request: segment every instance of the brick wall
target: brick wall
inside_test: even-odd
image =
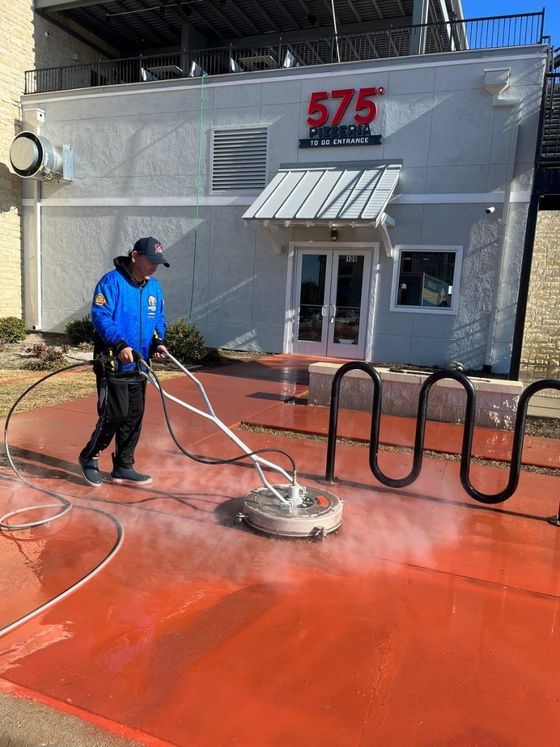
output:
[[[524,340],[521,361],[523,367],[539,369],[543,376],[560,376],[560,211],[541,211],[538,215],[524,336]]]
[[[2,22],[0,26],[0,238],[0,316],[14,315],[21,316],[22,305],[21,256],[21,181],[9,171],[9,149],[15,135],[18,131],[21,114],[20,103],[25,70],[32,66],[34,49],[33,34],[33,0],[2,0]]]
[[[22,316],[21,186],[23,181],[10,172],[9,150],[14,137],[20,130],[21,110],[20,102],[24,87],[24,71],[34,68],[84,63],[103,59],[103,55],[54,25],[34,14],[33,9],[33,0],[0,0],[0,236],[0,317],[11,315]]]

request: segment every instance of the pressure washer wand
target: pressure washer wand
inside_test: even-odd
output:
[[[287,508],[300,504],[303,498],[303,489],[296,483],[296,471],[291,475],[280,466],[256,454],[227,426],[218,418],[202,384],[193,373],[184,366],[168,351],[165,356],[196,385],[205,403],[208,413],[171,395],[162,388],[150,366],[141,358],[136,359],[142,364],[139,368],[140,372],[151,384],[157,388],[161,395],[193,413],[211,421],[241,449],[254,463],[256,469],[265,487]],[[273,486],[269,482],[263,472],[262,465],[280,473],[288,480],[289,486],[287,499]]]

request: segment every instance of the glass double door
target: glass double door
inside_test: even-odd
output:
[[[300,354],[357,359],[364,359],[365,351],[371,255],[369,251],[359,250],[355,251],[351,249],[341,250],[323,250],[305,249],[297,250],[295,301],[295,329],[294,352]]]

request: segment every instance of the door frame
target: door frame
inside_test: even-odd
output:
[[[366,283],[365,288],[369,301],[367,308],[365,354],[365,360],[371,360],[373,352],[373,328],[374,324],[377,283],[379,272],[379,242],[342,242],[310,241],[290,241],[288,255],[284,322],[283,353],[292,354],[294,349],[294,336],[296,313],[295,302],[296,290],[295,285],[297,268],[295,258],[297,249],[316,249],[320,251],[329,250],[329,251],[340,250],[352,255],[352,250],[371,250],[371,261],[369,283]]]

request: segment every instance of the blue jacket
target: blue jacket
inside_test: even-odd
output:
[[[128,346],[139,352],[147,361],[157,345],[163,343],[166,330],[163,295],[159,282],[153,277],[142,283],[136,282],[128,272],[128,260],[125,256],[114,259],[115,269],[105,274],[96,285],[91,311],[92,321],[96,332],[95,347],[95,354],[104,353],[111,359],[110,368],[116,373],[134,373],[135,364],[120,364],[117,359],[118,352]]]

